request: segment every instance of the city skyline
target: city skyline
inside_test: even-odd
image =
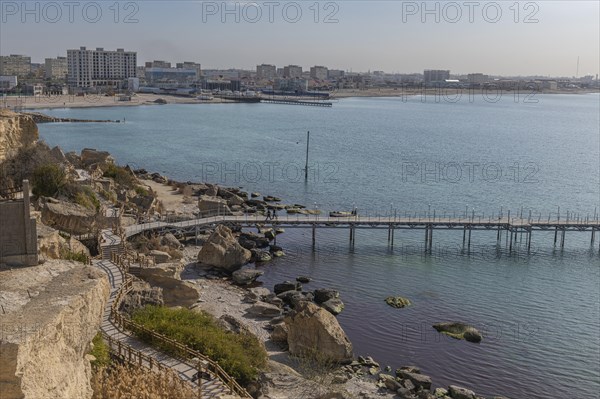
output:
[[[361,72],[381,70],[390,73],[420,73],[425,69],[449,69],[454,74],[482,73],[501,76],[535,76],[568,77],[598,74],[600,60],[598,16],[600,5],[596,2],[556,2],[518,3],[518,8],[508,3],[482,2],[468,9],[463,3],[430,2],[422,9],[418,2],[330,2],[326,3],[282,2],[271,10],[264,5],[271,3],[178,1],[173,3],[141,2],[101,3],[99,8],[86,1],[70,10],[55,2],[31,2],[26,10],[19,2],[2,2],[2,23],[0,29],[0,48],[2,55],[28,54],[34,63],[43,63],[46,58],[66,55],[66,49],[102,47],[108,49],[124,48],[138,53],[138,65],[154,60],[199,62],[206,69],[236,69],[254,70],[259,64],[272,64],[281,67],[295,64],[305,67],[324,65],[331,69]],[[33,41],[29,37],[39,34],[51,40]],[[261,11],[263,15],[258,21],[251,22]]]

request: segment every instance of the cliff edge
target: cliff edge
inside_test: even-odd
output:
[[[90,343],[100,327],[103,311],[109,297],[109,284],[106,275],[96,269],[73,262],[53,260],[39,266],[4,271],[0,271],[0,365],[0,395],[2,399],[88,399],[92,397],[91,379],[91,365],[85,357],[90,347]]]
[[[4,109],[0,109],[0,162],[1,162],[13,155],[20,148],[34,143],[39,138],[38,129],[36,124],[31,116],[20,114]]]

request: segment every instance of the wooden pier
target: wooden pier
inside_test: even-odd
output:
[[[396,230],[424,230],[425,252],[431,252],[434,239],[434,230],[447,230],[462,231],[462,246],[470,251],[472,231],[496,231],[496,244],[501,244],[503,234],[510,251],[516,246],[518,236],[525,237],[527,250],[531,249],[533,232],[554,232],[554,245],[564,249],[566,232],[591,232],[590,245],[595,245],[596,233],[600,231],[600,221],[598,216],[572,219],[562,217],[542,219],[541,215],[537,218],[529,218],[504,216],[483,218],[474,215],[465,217],[427,216],[423,217],[367,216],[334,217],[318,215],[289,215],[266,221],[265,216],[244,214],[240,216],[220,215],[208,216],[190,220],[168,221],[160,221],[126,227],[124,234],[129,237],[149,231],[186,233],[197,234],[200,229],[213,227],[219,224],[227,224],[250,228],[269,226],[287,228],[309,228],[312,232],[312,244],[316,246],[316,230],[322,228],[341,228],[349,230],[349,238],[352,246],[356,242],[356,229],[383,229],[388,231],[388,244],[394,246]]]
[[[289,99],[261,98],[261,102],[264,103],[280,104],[291,105],[316,106],[317,107],[333,107],[333,102],[317,101],[295,100]]]

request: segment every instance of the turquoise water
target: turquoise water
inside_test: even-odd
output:
[[[120,163],[164,173],[178,180],[204,180],[280,196],[288,201],[326,210],[358,208],[360,213],[423,215],[428,212],[463,215],[467,212],[485,217],[507,209],[536,217],[560,210],[562,215],[592,216],[600,206],[600,95],[539,95],[536,103],[524,103],[508,96],[493,104],[479,99],[454,103],[416,98],[344,99],[329,109],[263,104],[142,106],[138,107],[52,110],[47,113],[66,117],[100,119],[126,119],[126,124],[49,124],[40,126],[41,136],[50,144],[77,151],[87,146],[110,151]],[[306,288],[337,287],[347,307],[338,318],[354,344],[357,354],[368,354],[393,367],[415,363],[433,378],[435,385],[459,384],[470,387],[482,395],[502,394],[515,398],[597,398],[600,391],[600,260],[597,241],[592,251],[589,233],[567,233],[565,251],[553,248],[553,233],[535,233],[530,254],[522,248],[509,257],[503,236],[502,246],[495,248],[495,232],[474,232],[472,254],[461,253],[461,232],[435,232],[433,254],[424,256],[422,231],[396,231],[396,246],[388,247],[386,230],[359,230],[354,248],[350,248],[346,230],[319,230],[317,248],[313,253],[309,230],[291,230],[277,240],[285,246],[288,256],[263,267],[266,287],[304,273],[315,278]],[[486,336],[480,346],[440,337],[430,325],[438,321],[463,320],[483,330]],[[401,311],[390,308],[382,301],[388,294],[409,297],[415,305]],[[307,130],[311,130],[309,180],[305,184],[303,174]]]

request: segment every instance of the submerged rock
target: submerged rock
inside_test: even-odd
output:
[[[409,299],[398,296],[394,297],[395,296],[390,296],[385,299],[385,302],[390,306],[396,308],[403,308],[408,306],[412,304],[411,303]]]
[[[478,343],[482,340],[482,336],[480,332],[475,328],[471,326],[464,323],[456,322],[445,322],[443,323],[434,324],[433,326],[437,331],[441,333],[449,336],[456,339],[463,339],[469,342]]]

